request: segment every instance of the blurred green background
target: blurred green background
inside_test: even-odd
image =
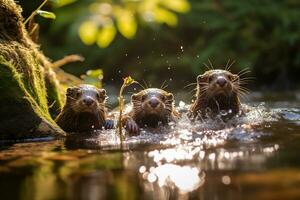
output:
[[[112,1],[88,0],[50,0],[42,9],[56,13],[56,20],[51,20],[36,16],[36,21],[41,25],[39,42],[44,53],[53,60],[57,60],[68,54],[79,54],[86,58],[83,63],[74,63],[64,66],[63,70],[79,76],[90,69],[102,69],[104,73],[104,84],[120,84],[123,77],[130,75],[139,81],[143,80],[154,87],[160,87],[165,79],[168,86],[178,88],[195,81],[196,75],[206,70],[204,62],[208,64],[210,60],[215,68],[224,68],[229,59],[237,62],[231,67],[233,72],[238,72],[242,69],[247,68],[251,69],[251,75],[256,78],[252,83],[252,89],[267,89],[282,90],[300,88],[300,62],[300,0],[249,0],[245,1],[235,0],[119,0]],[[18,2],[23,8],[23,14],[25,18],[43,2],[39,0],[22,0]]]

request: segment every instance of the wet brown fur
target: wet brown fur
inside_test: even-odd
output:
[[[161,89],[155,88],[149,88],[136,93],[131,96],[132,109],[126,114],[122,118],[122,123],[130,134],[136,134],[139,132],[139,128],[144,127],[156,127],[161,124],[165,125],[172,121],[177,121],[179,114],[176,110],[174,106],[174,98],[172,93],[169,93]],[[149,103],[151,99],[155,99],[158,103],[157,107],[154,110]]]
[[[64,130],[68,132],[75,132],[90,131],[94,129],[101,129],[105,126],[106,118],[105,100],[107,99],[106,92],[104,89],[97,89],[96,87],[89,85],[81,85],[77,87],[68,88],[66,96],[66,102],[62,110],[56,119],[57,124]],[[91,97],[95,102],[92,107],[87,107],[82,103],[82,99],[87,96]]]
[[[239,75],[233,74],[226,70],[213,69],[215,70],[209,70],[202,74],[197,77],[197,86],[196,99],[191,106],[189,111],[190,117],[194,118],[200,118],[213,117],[217,115],[222,111],[227,111],[226,118],[230,118],[240,113],[241,112],[240,105],[239,93],[240,87],[240,80]],[[227,84],[222,87],[217,83],[218,78],[225,79]]]

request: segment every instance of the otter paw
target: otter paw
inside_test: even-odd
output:
[[[114,121],[112,120],[106,120],[104,127],[106,129],[113,129],[114,127]]]
[[[137,135],[139,132],[139,126],[133,121],[127,121],[125,127],[126,131],[130,134],[128,135]]]

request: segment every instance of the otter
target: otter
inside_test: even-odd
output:
[[[240,91],[240,79],[238,74],[234,74],[226,70],[215,69],[207,71],[203,74],[197,77],[197,84],[196,99],[189,109],[189,116],[195,119],[198,118],[214,117],[220,114],[222,115],[222,119],[229,119],[239,114],[242,114],[240,101],[239,97]]]
[[[161,89],[155,88],[149,88],[141,91],[131,96],[131,101],[132,107],[130,111],[122,117],[122,124],[130,135],[134,135],[138,134],[141,127],[152,127],[154,128],[160,125],[160,124],[165,125],[172,121],[176,121],[180,117],[174,106],[174,97],[172,93],[169,93]]]
[[[99,89],[91,85],[80,85],[77,87],[68,87],[66,94],[66,102],[60,113],[55,120],[62,129],[67,132],[84,132],[103,128],[107,129],[111,129],[115,126],[113,120],[106,119],[106,111],[105,102],[107,98],[106,91],[105,89]]]

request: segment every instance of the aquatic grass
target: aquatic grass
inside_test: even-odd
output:
[[[124,93],[125,88],[135,83],[139,84],[138,83],[138,82],[134,80],[131,76],[129,76],[123,79],[123,83],[120,89],[118,100],[119,102],[119,116],[118,125],[118,129],[117,129],[119,134],[121,145],[122,145],[124,138],[122,131],[123,124],[122,123],[122,117],[124,106],[124,104],[125,100],[123,96],[123,91]]]

